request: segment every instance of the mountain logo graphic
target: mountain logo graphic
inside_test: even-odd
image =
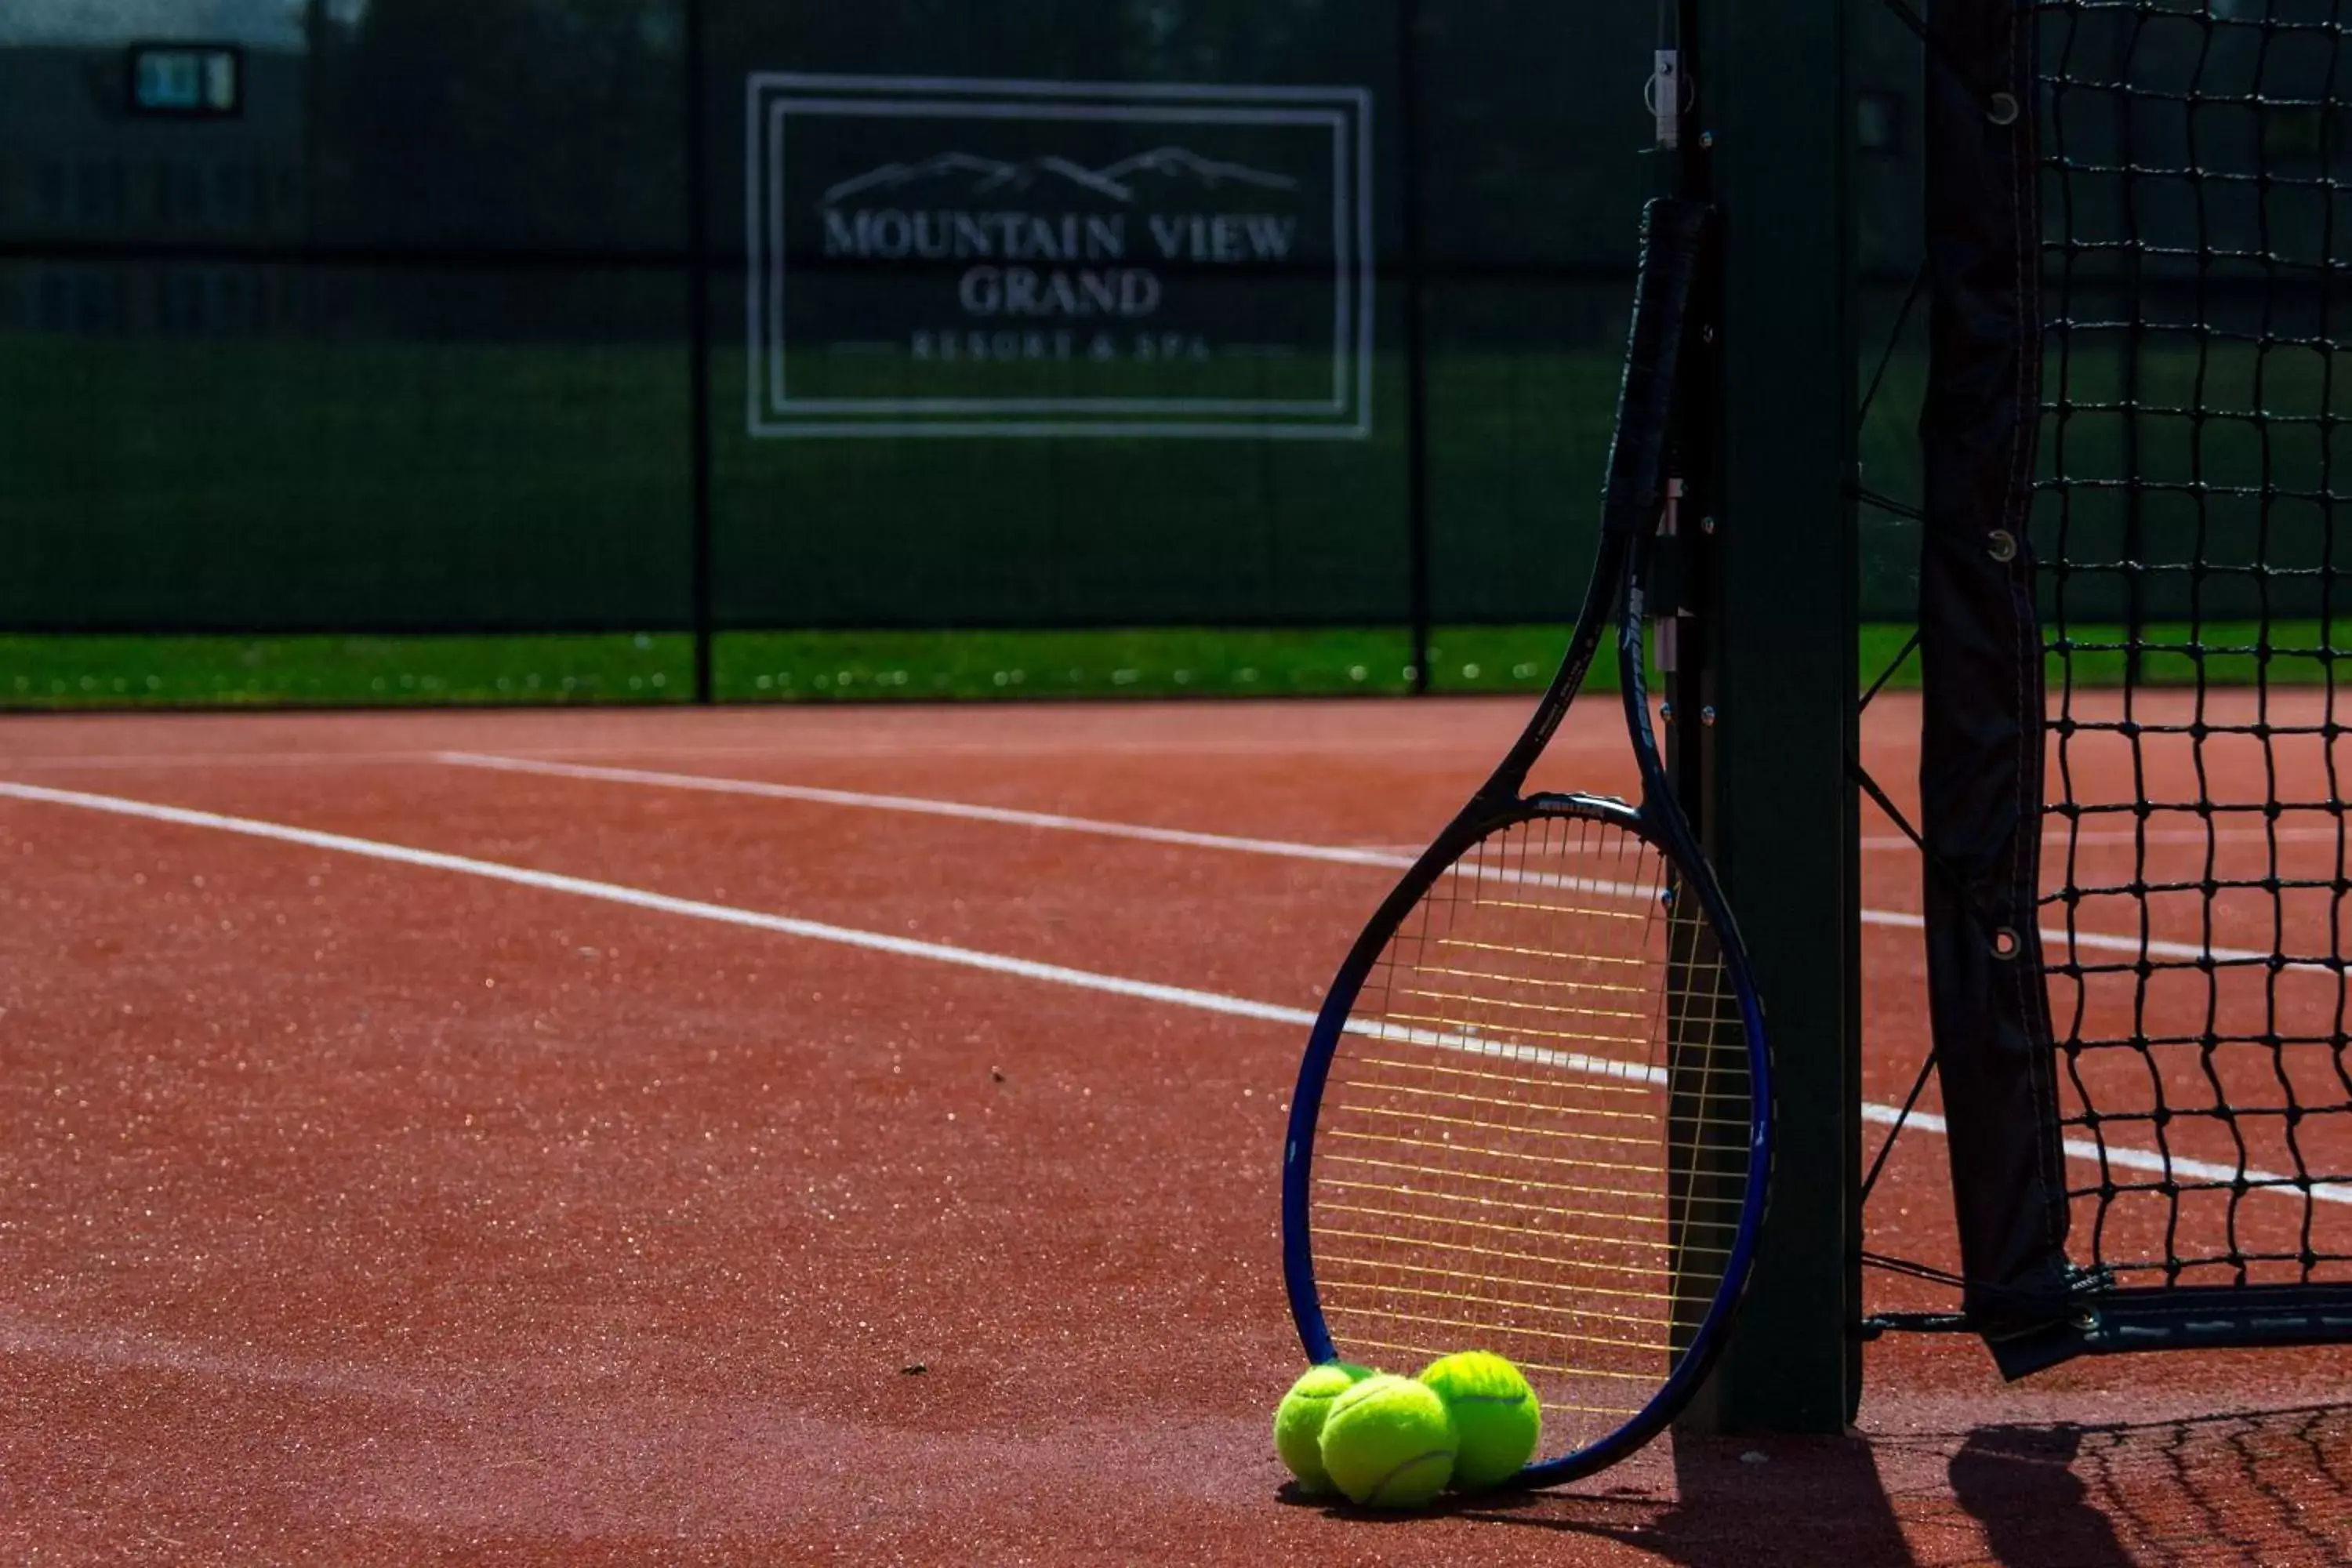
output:
[[[933,181],[962,181],[965,193],[974,195],[1025,192],[1045,183],[1058,182],[1125,205],[1137,200],[1136,182],[1142,176],[1192,181],[1211,189],[1237,185],[1267,190],[1293,190],[1298,183],[1290,176],[1204,157],[1182,147],[1164,146],[1092,169],[1054,153],[1013,163],[958,151],[946,151],[917,162],[891,162],[835,184],[823,194],[826,206],[866,191],[892,191]]]

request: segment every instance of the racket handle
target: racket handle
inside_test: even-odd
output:
[[[1682,331],[1709,209],[1703,204],[1677,198],[1658,198],[1645,205],[1632,328],[1609,464],[1602,520],[1604,532],[1624,536],[1643,531],[1654,519],[1659,500],[1664,456],[1668,438]]]

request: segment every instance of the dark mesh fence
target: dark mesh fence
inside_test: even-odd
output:
[[[691,616],[680,515],[688,444],[683,361],[671,345],[685,318],[682,282],[667,271],[579,268],[495,269],[424,264],[316,267],[284,261],[121,260],[89,258],[0,263],[0,287],[32,300],[35,323],[0,359],[0,465],[6,468],[10,571],[0,574],[0,622],[21,628],[515,628],[682,624]]]
[[[13,570],[0,576],[0,629],[202,630],[1381,624],[1557,620],[1575,596],[1590,536],[1635,208],[1646,191],[1653,9],[1336,5],[1129,10],[1069,3],[773,7],[721,0],[484,6],[461,0],[322,0],[250,22],[237,117],[163,121],[127,112],[123,49],[147,19],[49,6],[0,23],[0,500]],[[893,222],[1012,214],[1078,225],[1079,253],[890,255]],[[787,73],[824,112],[791,109],[772,142],[756,84]],[[1087,219],[1124,225],[1118,256],[1083,255]],[[1911,185],[1900,145],[1877,153],[1897,192]],[[789,409],[761,412],[777,376]]]
[[[1372,624],[1556,621],[1581,585],[1625,294],[1631,215],[1649,188],[1651,8],[1306,4],[1131,11],[1070,3],[768,7],[739,0],[608,0],[560,6],[322,0],[244,23],[244,105],[234,119],[165,121],[127,111],[124,46],[154,32],[144,16],[42,5],[0,22],[0,450],[14,481],[0,495],[14,570],[0,578],[0,630],[219,630]],[[835,213],[1124,218],[1116,264],[1030,255],[1031,285],[969,276],[995,257],[862,254],[827,239]],[[1916,197],[1916,85],[1887,49],[1858,125],[1865,275],[1898,295],[1916,242],[1887,213]],[[1171,416],[1230,430],[1106,430],[1116,400],[1240,405],[1331,402],[1330,413]],[[793,115],[772,161],[753,84],[783,72],[870,112]],[[1900,523],[1871,542],[1865,615],[1907,618],[1916,575]],[[1089,361],[1101,316],[1013,313],[1008,289],[1048,297],[1061,270],[1064,305],[1115,304],[1124,272],[1151,309],[1109,319],[1113,365]],[[855,406],[825,435],[757,411],[771,374]],[[1218,216],[1284,226],[1280,254],[1219,255]],[[876,405],[962,397],[977,413],[915,416],[895,435]],[[1910,463],[1895,429],[1865,433],[1866,468],[1884,477]],[[1338,133],[1280,119],[1348,92]],[[751,319],[777,265],[786,277],[771,339]],[[884,170],[864,202],[826,192]]]
[[[493,7],[397,0],[359,7],[287,7],[244,45],[243,109],[235,118],[169,121],[129,111],[123,47],[153,18],[42,7],[0,22],[0,520],[12,569],[0,575],[0,627],[23,630],[497,630],[685,626],[692,621],[688,278],[680,174],[684,91],[675,6]]]

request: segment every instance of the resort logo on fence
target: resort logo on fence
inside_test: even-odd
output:
[[[1051,436],[1360,437],[1369,434],[1372,324],[1369,97],[1363,90],[759,74],[746,96],[749,430],[766,436]]]

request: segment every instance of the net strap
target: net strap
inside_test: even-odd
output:
[[[1994,1332],[2054,1320],[2068,1311],[2067,1203],[2052,1041],[2037,927],[2042,723],[2041,655],[2027,526],[2041,399],[2034,117],[1991,124],[1976,82],[2021,99],[2035,69],[2030,11],[2011,0],[1940,0],[1927,26],[1936,53],[1959,68],[1927,72],[1927,184],[1931,310],[1929,390],[1921,426],[1927,515],[1922,531],[1920,616],[1923,708],[1920,838],[1938,873],[1924,886],[1931,1020],[1948,1128],[1967,1315]]]

